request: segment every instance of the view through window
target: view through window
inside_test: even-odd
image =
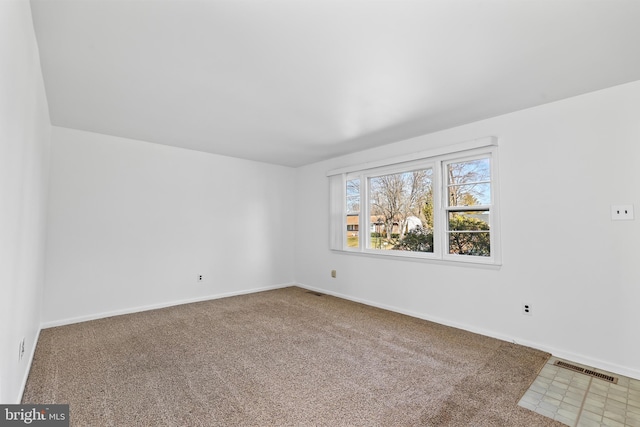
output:
[[[369,178],[369,190],[370,238],[367,248],[424,252],[433,252],[433,201],[432,176],[433,170],[429,168],[399,173],[383,175]]]
[[[475,160],[462,162],[453,162],[446,164],[447,185],[448,201],[447,199],[448,250],[450,254],[485,256],[490,256],[490,224],[491,186],[490,161],[488,157]]]
[[[418,160],[401,162],[342,174],[342,225],[331,228],[341,235],[333,249],[367,253],[487,263],[499,263],[496,233],[497,211],[495,185],[495,146],[455,154],[446,154]],[[341,206],[338,201],[334,206]]]

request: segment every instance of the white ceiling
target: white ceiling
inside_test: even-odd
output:
[[[31,0],[52,123],[61,126],[283,165],[296,166],[640,79],[640,0],[628,0],[209,0]]]

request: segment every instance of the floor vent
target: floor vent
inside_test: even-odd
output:
[[[308,291],[305,293],[311,294],[317,296],[324,296],[324,294],[318,292],[312,291]]]
[[[597,372],[587,369],[571,364],[561,361],[555,361],[554,365],[568,369],[588,375],[594,377],[616,384],[617,384],[618,380],[617,378],[612,376]]]

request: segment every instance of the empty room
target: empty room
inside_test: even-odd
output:
[[[0,425],[158,426],[640,426],[640,226],[633,209],[640,205],[640,2],[634,0],[4,0],[0,2]]]

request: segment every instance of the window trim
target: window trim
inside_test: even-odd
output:
[[[483,265],[501,265],[499,198],[499,187],[497,137],[486,137],[462,143],[384,160],[365,163],[328,171],[327,175],[332,183],[330,195],[332,216],[330,220],[331,242],[330,249],[341,252],[396,258]],[[369,179],[373,177],[428,168],[432,168],[434,212],[439,212],[434,217],[434,252],[391,251],[370,248],[370,232],[362,236],[362,231],[369,231]],[[470,255],[450,254],[446,250],[448,246],[447,240],[449,235],[446,220],[447,213],[456,209],[450,209],[448,202],[447,180],[445,176],[447,164],[482,158],[490,158],[490,171],[491,199],[489,205],[481,205],[489,209],[489,222],[491,255],[487,257]],[[346,238],[347,234],[346,215],[346,182],[355,178],[360,179],[360,202],[359,225],[360,232],[357,247],[348,247]],[[339,215],[335,210],[339,205],[342,209]],[[340,218],[339,225],[333,222]]]

